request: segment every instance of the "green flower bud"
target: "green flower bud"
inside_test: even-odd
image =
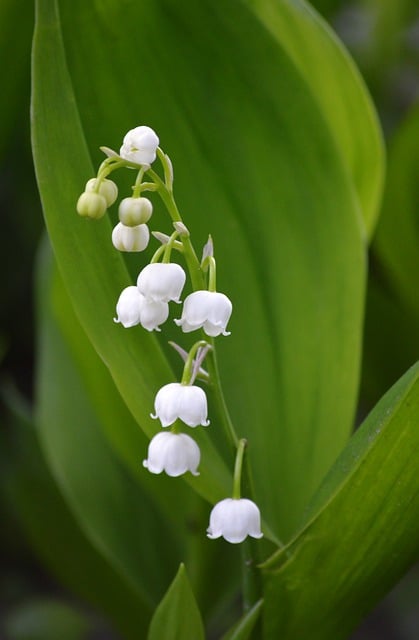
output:
[[[133,227],[147,222],[151,217],[153,209],[152,203],[147,198],[141,197],[136,198],[132,197],[127,197],[120,202],[119,209],[119,219],[123,225]]]
[[[105,197],[97,193],[91,192],[83,192],[79,198],[77,204],[77,211],[80,216],[95,219],[101,219],[107,210],[107,203]]]
[[[101,181],[99,189],[99,194],[105,198],[108,207],[110,207],[116,200],[118,194],[118,190],[117,186],[113,181],[108,179],[105,179]],[[86,183],[85,192],[94,192],[96,187],[97,182],[97,178],[92,178]]]

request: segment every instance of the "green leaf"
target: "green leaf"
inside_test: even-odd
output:
[[[109,618],[127,639],[134,640],[144,625],[144,612],[133,589],[112,568],[97,548],[90,543],[80,529],[56,485],[44,460],[39,443],[38,434],[29,416],[22,411],[21,404],[12,394],[8,392],[8,404],[12,413],[10,420],[14,435],[13,446],[8,451],[9,468],[6,477],[2,478],[4,491],[30,544],[49,570],[74,593],[84,598]]]
[[[419,233],[417,204],[419,196],[419,187],[417,177],[417,168],[419,161],[419,108],[415,107],[395,132],[389,144],[388,174],[381,215],[372,247],[371,270],[367,304],[363,394],[368,397],[380,395],[410,366],[419,359],[419,340],[417,328],[419,320],[419,302],[417,292],[417,283],[419,271],[419,258],[418,253]]]
[[[251,636],[251,634],[254,629],[257,622],[258,622],[263,605],[263,600],[259,600],[241,619],[239,622],[234,625],[233,629],[228,632],[224,635],[222,640],[248,640]]]
[[[417,427],[419,416],[419,365],[416,365],[385,395],[353,437],[320,488],[307,513],[305,528],[282,552],[275,554],[265,566],[264,637],[270,640],[279,636],[284,640],[308,637],[321,640],[337,640],[347,637],[365,614],[400,578],[419,557],[419,477],[418,468],[419,434]]]
[[[163,638],[166,640],[205,640],[204,629],[200,613],[198,608],[183,564],[181,564],[174,580],[154,613],[150,626],[148,636],[148,640],[160,640]]]
[[[176,197],[197,247],[212,233],[216,247],[218,288],[233,298],[232,337],[217,341],[224,391],[239,436],[247,437],[257,502],[274,533],[289,536],[299,522],[304,505],[345,443],[351,430],[358,384],[365,271],[364,242],[356,190],[341,149],[329,123],[330,110],[314,96],[313,87],[292,56],[247,4],[239,1],[223,6],[208,1],[183,5],[173,1],[112,3],[61,2],[64,52],[58,15],[51,0],[39,0],[34,50],[33,133],[35,164],[48,228],[62,277],[82,326],[108,368],[129,409],[148,436],[155,432],[148,414],[156,389],[174,378],[155,337],[138,330],[124,331],[111,322],[116,297],[129,280],[128,272],[110,244],[110,225],[105,219],[93,225],[75,215],[74,204],[92,170],[87,149],[98,159],[97,146],[118,147],[125,131],[142,122],[157,128],[164,149],[174,159]],[[212,502],[230,492],[230,475],[206,442],[202,440],[203,471],[194,486]],[[361,119],[366,123],[365,140],[375,138],[368,99],[360,99],[357,85],[357,117],[349,135],[357,139]],[[353,67],[340,55],[333,77],[336,94],[347,94],[346,76],[353,78]],[[316,48],[329,47],[328,33],[312,18],[304,32]],[[207,434],[220,446],[223,438],[216,418]],[[162,232],[170,229],[157,205],[153,223]],[[325,80],[316,72],[319,94],[330,80],[332,70]],[[294,19],[308,22],[306,12]],[[210,413],[218,415],[213,398]],[[382,161],[377,150],[374,167]]]
[[[361,76],[348,54],[334,33],[309,4],[301,0],[279,3],[272,0],[249,0],[249,4],[266,27],[285,49],[304,77],[321,109],[334,138],[345,165],[351,177],[359,202],[366,234],[371,237],[378,215],[384,176],[383,169],[383,143],[375,112]]]
[[[139,610],[145,623],[153,606],[160,598],[180,555],[176,529],[167,529],[166,522],[150,496],[145,493],[121,465],[103,435],[94,410],[89,401],[68,347],[53,317],[49,303],[51,280],[45,277],[45,271],[41,269],[38,292],[40,296],[39,323],[40,328],[37,400],[37,418],[42,446],[52,473],[80,527],[88,539],[136,594]]]
[[[127,331],[113,323],[115,304],[120,292],[129,282],[128,271],[120,255],[114,250],[110,241],[111,229],[109,221],[105,220],[96,225],[79,218],[75,212],[77,197],[86,180],[93,172],[83,136],[65,63],[55,2],[51,0],[39,0],[37,7],[37,19],[34,39],[33,104],[34,119],[33,136],[34,153],[37,160],[37,176],[49,232],[65,284],[79,319],[100,356],[112,373],[115,384],[120,389],[129,408],[147,435],[151,437],[159,429],[149,416],[157,389],[174,377],[155,336],[141,330]],[[201,430],[197,436],[202,452],[201,476],[190,480],[194,487],[211,502],[221,499],[230,486],[230,474],[205,433]],[[71,133],[62,140],[64,120]],[[51,153],[56,156],[51,165],[47,159]],[[51,111],[50,106],[57,103],[58,110]],[[43,117],[47,123],[48,133],[42,123]],[[65,166],[60,166],[65,152]]]

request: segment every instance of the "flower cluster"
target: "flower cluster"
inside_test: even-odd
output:
[[[100,219],[117,198],[119,189],[108,177],[113,170],[123,167],[136,170],[137,176],[131,195],[122,199],[118,207],[118,222],[112,232],[112,245],[121,252],[140,252],[146,249],[150,240],[149,223],[153,213],[153,203],[143,195],[147,191],[158,191],[172,219],[174,231],[170,236],[155,230],[152,234],[160,243],[149,264],[142,268],[135,283],[125,287],[119,295],[114,321],[127,329],[139,325],[148,331],[159,331],[170,315],[169,303],[181,304],[181,297],[188,279],[185,270],[171,255],[177,251],[184,260],[191,277],[191,291],[185,298],[180,316],[175,322],[185,334],[200,330],[204,336],[187,351],[183,351],[178,345],[174,345],[185,360],[181,381],[167,383],[156,393],[152,418],[160,421],[161,429],[149,443],[147,458],[142,463],[153,474],[165,473],[170,476],[176,477],[188,472],[197,477],[201,454],[198,444],[184,429],[209,426],[207,397],[204,390],[195,384],[197,378],[217,383],[201,366],[206,356],[214,349],[213,339],[221,335],[228,336],[227,326],[232,312],[232,304],[228,297],[216,289],[216,266],[211,238],[205,246],[200,263],[191,242],[188,230],[183,223],[173,197],[173,170],[169,157],[159,148],[159,138],[149,126],[139,126],[126,133],[119,154],[102,146],[107,157],[100,167],[97,176],[88,181],[77,203],[77,211],[84,218]],[[241,543],[246,536],[261,537],[259,508],[252,501],[240,498],[241,463],[244,450],[244,440],[238,441],[234,433],[229,434],[237,448],[233,497],[222,500],[212,510],[207,537],[216,538],[222,536],[231,543]],[[164,181],[150,167],[158,155],[164,171]]]

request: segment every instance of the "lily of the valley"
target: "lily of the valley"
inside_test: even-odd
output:
[[[159,143],[159,139],[155,132],[149,126],[139,126],[127,132],[124,138],[120,151],[120,156],[127,161],[140,165],[150,165],[156,158],[156,153]]]
[[[155,411],[155,415],[151,414],[154,419],[160,419],[163,428],[173,424],[178,418],[190,427],[195,427],[199,425],[206,426],[210,423],[207,417],[208,411],[206,394],[200,387],[193,385],[187,385],[180,383],[169,383],[161,388],[156,395],[154,405]]]
[[[207,536],[212,539],[222,537],[227,541],[231,543],[242,543],[247,536],[260,539],[263,535],[261,531],[260,512],[258,507],[253,501],[243,498],[239,499],[227,498],[216,504],[212,510],[210,516],[210,522],[207,531]]]
[[[137,286],[140,292],[146,297],[152,300],[157,301],[168,302],[172,300],[178,302],[186,280],[185,272],[179,264],[173,263],[150,263],[140,273],[137,280]]]
[[[185,434],[181,433],[177,434],[170,432],[160,432],[151,440],[148,450],[148,458],[142,463],[151,473],[158,474],[165,470],[167,475],[174,477],[179,476],[189,471],[196,476],[200,474],[197,470],[200,460],[200,451],[198,446],[192,438]]]
[[[216,337],[221,334],[226,335],[230,335],[226,328],[232,312],[232,304],[228,297],[222,293],[213,291],[200,290],[192,293],[185,299],[181,318],[174,321],[186,333],[202,328],[208,336]]]
[[[119,222],[114,228],[112,234],[112,242],[115,248],[120,251],[131,252],[139,252],[145,250],[149,242],[150,235],[148,227],[146,224],[142,224],[135,226],[127,226]]]
[[[125,328],[129,328],[139,324],[149,331],[155,330],[159,331],[159,325],[164,323],[167,319],[169,311],[167,303],[159,302],[155,302],[148,300],[141,294],[136,286],[129,286],[122,291],[119,297],[116,307],[116,311],[117,317],[113,319],[117,323],[121,323]]]

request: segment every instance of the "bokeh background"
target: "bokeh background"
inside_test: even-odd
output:
[[[1,405],[0,428],[0,545],[1,563],[0,586],[0,638],[9,640],[92,639],[112,640],[118,637],[108,621],[83,601],[51,571],[46,557],[40,557],[36,541],[27,528],[22,505],[29,491],[34,502],[42,486],[44,469],[38,464],[35,440],[30,437],[30,421],[34,384],[34,363],[36,359],[36,329],[33,292],[33,273],[37,250],[44,232],[41,209],[32,165],[30,142],[30,54],[34,15],[32,6],[24,0],[6,0],[0,4],[0,58],[2,62],[2,97],[0,101],[0,179],[2,303],[0,307]],[[417,0],[368,0],[354,1],[320,0],[313,3],[344,42],[356,61],[370,91],[382,125],[388,151],[388,174],[381,215],[370,254],[370,269],[365,324],[365,342],[359,412],[360,419],[385,391],[419,356],[419,300],[415,275],[419,273],[419,251],[412,251],[414,237],[419,238],[419,8]],[[353,636],[354,640],[416,640],[419,636],[419,569],[413,568],[400,584],[368,618]],[[405,241],[406,249],[400,264],[400,249]]]

